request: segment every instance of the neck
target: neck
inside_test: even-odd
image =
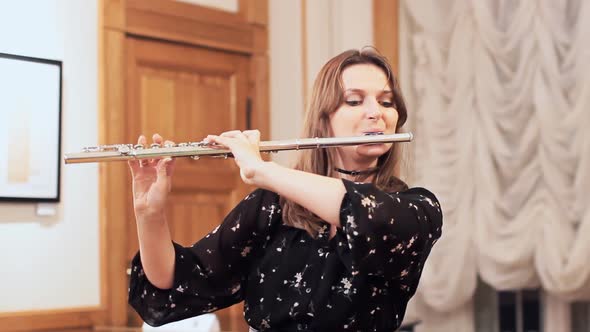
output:
[[[353,177],[369,177],[367,176],[372,175],[375,173],[379,170],[379,167],[372,167],[365,169],[353,170],[349,170],[336,167],[335,166],[334,170],[339,173]]]
[[[378,170],[377,163],[376,159],[369,161],[365,162],[361,162],[352,160],[343,160],[343,158],[338,158],[333,169],[335,177],[337,177],[353,181],[360,179],[364,179],[365,182],[372,180],[373,176]]]

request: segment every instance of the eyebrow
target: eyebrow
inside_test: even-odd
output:
[[[343,92],[348,93],[346,92],[359,93],[363,93],[366,91],[362,89],[350,88],[351,89],[347,89]],[[389,90],[384,90],[380,91],[381,96],[382,95],[387,94],[393,94],[393,91]]]

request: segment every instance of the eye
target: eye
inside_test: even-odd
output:
[[[358,106],[362,104],[362,100],[358,100],[354,99],[356,100],[346,100],[345,103],[350,106]]]
[[[394,105],[392,101],[384,100],[383,100],[379,102],[383,107],[389,108],[394,107]]]

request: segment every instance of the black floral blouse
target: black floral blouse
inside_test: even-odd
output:
[[[389,193],[379,190],[373,185],[343,180],[347,191],[341,205],[340,219],[341,227],[333,238],[329,240],[329,223],[324,223],[317,238],[313,238],[305,230],[283,225],[278,194],[260,188],[250,194],[230,212],[221,225],[191,247],[174,246],[176,255],[174,283],[172,289],[162,290],[152,285],[144,274],[138,254],[133,261],[128,301],[148,324],[155,326],[224,308],[244,300],[244,316],[250,326],[261,331],[394,331],[402,321],[408,301],[415,292],[426,259],[433,245],[441,235],[442,217],[440,205],[432,193],[422,188],[413,188],[399,192]]]

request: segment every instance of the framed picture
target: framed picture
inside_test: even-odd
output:
[[[0,201],[58,202],[60,198],[61,101],[62,61],[57,61],[0,53]]]

